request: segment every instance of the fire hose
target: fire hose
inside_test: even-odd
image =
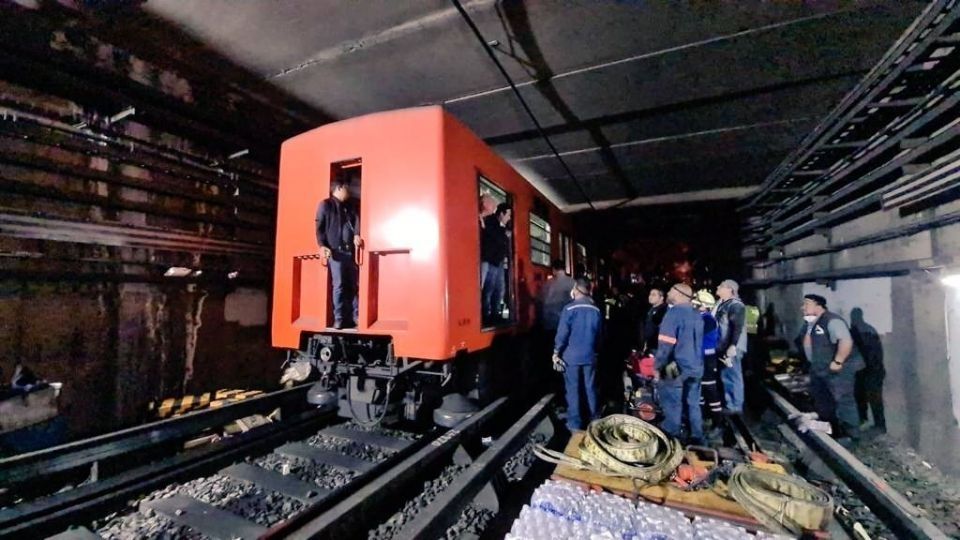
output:
[[[657,484],[670,477],[684,458],[684,450],[678,441],[672,439],[656,427],[632,416],[617,414],[590,422],[580,446],[580,457],[576,458],[546,448],[541,445],[535,446],[534,454],[548,462],[567,465],[580,470],[588,470],[609,476],[631,478],[637,485]]]
[[[728,482],[728,488],[730,495],[761,523],[772,531],[799,536],[806,530],[819,530],[830,520],[833,512],[833,502],[829,494],[798,477],[763,470],[746,465],[739,465],[734,471]]]

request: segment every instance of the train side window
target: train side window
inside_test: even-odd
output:
[[[575,262],[576,261],[574,274],[577,278],[589,276],[587,250],[583,244],[577,243],[576,244]]]
[[[550,223],[545,219],[532,212],[530,214],[530,233],[531,255],[531,262],[538,265],[549,267],[551,263],[551,230]]]
[[[514,256],[512,195],[478,173],[480,245],[480,266],[479,270],[480,284],[482,327],[487,328],[511,323],[515,315],[515,293],[513,285],[514,270],[513,266]]]
[[[562,232],[559,232],[559,259],[563,262],[565,271],[569,275],[573,275],[573,266],[571,256],[571,246],[570,237]]]

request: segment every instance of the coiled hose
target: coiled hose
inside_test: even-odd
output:
[[[552,463],[563,464],[581,470],[588,470],[609,476],[633,479],[635,484],[657,484],[670,477],[684,458],[684,451],[679,442],[670,438],[658,428],[644,421],[629,415],[616,414],[590,422],[580,446],[580,459],[536,445],[534,452],[538,457]]]
[[[763,470],[746,465],[739,465],[734,471],[729,480],[728,489],[732,497],[765,526],[778,533],[799,536],[806,530],[820,530],[831,519],[833,511],[833,501],[829,494],[797,477]]]

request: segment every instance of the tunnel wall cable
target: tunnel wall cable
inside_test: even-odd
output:
[[[494,63],[526,112],[534,124],[540,136],[546,143],[569,177],[573,182],[579,192],[592,210],[596,210],[596,208],[584,189],[581,183],[562,157],[554,145],[508,73],[497,57],[492,47],[483,36],[470,16],[458,0],[450,0],[479,41],[487,54]]]

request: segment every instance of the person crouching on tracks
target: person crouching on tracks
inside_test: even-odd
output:
[[[865,367],[865,362],[857,350],[846,322],[839,316],[827,310],[827,300],[820,295],[810,294],[804,296],[802,307],[805,323],[795,341],[798,353],[810,364],[810,389],[815,411],[821,420],[831,422],[835,429],[841,428],[838,442],[848,445],[857,442],[860,436],[858,411],[855,396],[855,385],[856,373]]]
[[[597,355],[602,328],[602,314],[591,298],[591,285],[589,281],[579,277],[570,293],[572,301],[565,306],[561,314],[554,343],[553,360],[554,369],[564,373],[567,406],[567,426],[571,431],[584,429],[585,425],[581,415],[581,388],[586,396],[590,420],[596,419],[598,414],[598,394],[596,377]]]
[[[655,360],[658,380],[657,387],[659,400],[664,419],[660,427],[666,434],[680,439],[682,418],[685,412],[689,423],[689,443],[703,444],[703,424],[700,403],[701,379],[704,371],[703,352],[703,320],[699,312],[691,304],[694,295],[690,286],[679,282],[671,288],[667,295],[667,300],[670,306],[661,324]]]
[[[708,417],[713,428],[718,428],[722,420],[722,391],[718,381],[719,377],[717,349],[719,338],[719,330],[717,321],[711,313],[716,303],[715,297],[705,288],[696,293],[696,298],[691,302],[700,312],[704,324],[703,335],[703,348],[704,370],[701,385],[701,401],[708,412]]]

